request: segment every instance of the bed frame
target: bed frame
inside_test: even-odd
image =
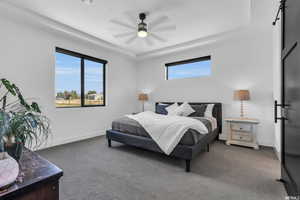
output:
[[[186,172],[190,172],[190,166],[191,160],[197,156],[201,152],[205,151],[209,152],[209,144],[213,143],[214,141],[219,139],[219,135],[222,131],[222,104],[213,102],[208,102],[204,103],[188,103],[191,105],[211,104],[215,104],[213,112],[213,116],[217,119],[218,128],[211,133],[207,135],[196,144],[191,146],[184,145],[178,144],[170,155],[170,156],[182,159],[184,159],[186,163],[186,169],[185,167]],[[150,138],[139,136],[131,135],[117,131],[113,130],[106,130],[106,137],[108,142],[108,146],[111,147],[111,142],[114,141],[122,143],[128,145],[156,152],[163,153],[163,152],[155,142],[155,141]],[[175,102],[159,102],[165,104],[172,104]],[[156,113],[157,111],[157,103],[156,104]],[[177,103],[180,104],[182,103]]]

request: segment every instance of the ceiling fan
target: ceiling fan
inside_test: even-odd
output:
[[[127,29],[130,29],[131,31],[113,35],[116,38],[126,38],[125,42],[126,44],[130,44],[134,42],[138,37],[143,38],[147,45],[153,45],[155,40],[159,42],[166,42],[167,40],[159,35],[163,32],[172,31],[176,30],[176,26],[174,25],[170,25],[160,26],[163,24],[167,22],[169,18],[166,16],[161,16],[151,22],[147,23],[145,22],[146,20],[147,14],[145,13],[140,13],[138,16],[140,21],[139,21],[137,25],[131,25],[118,20],[111,20],[111,23],[113,23],[119,26],[121,26]],[[129,16],[133,22],[134,23],[138,22],[133,18],[133,17]]]

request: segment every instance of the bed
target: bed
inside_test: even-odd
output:
[[[209,152],[209,145],[219,138],[219,135],[222,131],[222,103],[208,102],[204,103],[189,103],[196,112],[191,115],[190,117],[198,118],[208,127],[209,133],[204,135],[200,134],[193,129],[189,129],[184,135],[178,144],[171,153],[170,156],[185,160],[186,164],[185,172],[190,172],[190,166],[191,160],[195,158],[199,153],[204,151]],[[117,119],[112,122],[112,129],[106,131],[106,137],[108,142],[108,146],[111,147],[112,140],[114,141],[144,149],[160,153],[164,153],[161,149],[140,124],[134,120],[127,117],[122,117]],[[203,116],[205,108],[209,104],[213,104],[215,105],[212,112],[213,117],[216,119],[217,125],[213,130],[210,123]],[[170,105],[175,102],[160,102],[155,104],[155,112],[159,114],[166,114],[164,110],[161,109],[161,105]],[[179,105],[183,103],[178,102]]]

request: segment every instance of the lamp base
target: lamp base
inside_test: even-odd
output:
[[[240,114],[240,118],[244,118],[244,110],[243,105],[244,107],[242,99],[241,101]]]
[[[142,101],[142,112],[144,112],[144,101]]]

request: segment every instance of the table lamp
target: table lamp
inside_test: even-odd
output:
[[[249,90],[238,90],[234,91],[234,99],[237,100],[241,101],[240,116],[242,118],[244,118],[244,108],[243,101],[247,101],[250,100],[250,94]]]
[[[141,92],[138,96],[138,100],[141,101],[142,101],[143,108],[142,106],[143,109],[143,113],[144,111],[144,102],[147,101],[148,101],[148,94],[142,93]]]

